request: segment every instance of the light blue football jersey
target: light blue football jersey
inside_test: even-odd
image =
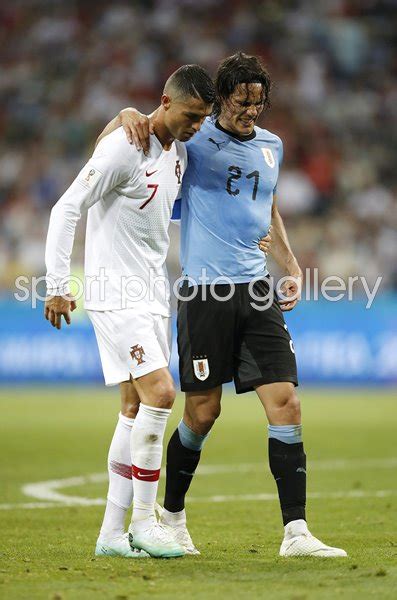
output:
[[[182,274],[200,283],[210,283],[221,276],[230,278],[234,283],[242,283],[267,275],[266,257],[258,246],[259,239],[267,234],[271,221],[271,211],[282,155],[282,143],[279,137],[256,126],[252,135],[241,139],[220,128],[211,118],[207,118],[199,132],[187,143],[188,157],[188,166],[183,178],[180,206],[176,204],[174,214],[181,210],[181,260]],[[201,279],[204,272],[207,280]]]

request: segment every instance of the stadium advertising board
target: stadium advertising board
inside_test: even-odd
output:
[[[294,341],[301,383],[326,384],[391,384],[397,382],[397,331],[396,296],[380,296],[369,310],[365,310],[365,302],[336,302],[331,305],[326,302],[303,302],[286,317],[289,329]],[[103,383],[103,377],[95,337],[91,324],[81,309],[73,313],[71,326],[58,331],[51,330],[43,317],[42,306],[34,310],[23,303],[4,301],[0,303],[2,318],[0,324],[0,384],[57,382],[72,383]],[[178,376],[175,326],[171,372],[177,381]]]

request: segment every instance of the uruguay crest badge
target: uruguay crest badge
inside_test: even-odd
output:
[[[275,164],[275,161],[273,153],[271,149],[269,148],[264,148],[266,147],[262,148],[262,151],[265,161],[269,167],[274,168]]]
[[[201,358],[197,359],[193,359],[193,363],[194,371],[196,378],[202,381],[206,380],[208,378],[209,374],[209,366],[208,359],[206,358]]]

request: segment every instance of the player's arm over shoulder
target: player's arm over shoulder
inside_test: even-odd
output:
[[[130,144],[135,144],[136,150],[142,150],[147,155],[150,149],[150,134],[154,134],[153,125],[153,119],[157,112],[158,108],[150,115],[151,121],[147,115],[141,113],[136,109],[131,106],[121,110],[106,126],[96,140],[97,145],[101,139],[119,127],[123,127],[127,139]]]

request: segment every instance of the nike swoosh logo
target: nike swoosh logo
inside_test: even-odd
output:
[[[155,170],[151,172],[146,171],[146,176],[149,177],[156,173],[158,170]]]
[[[138,471],[137,474],[138,477],[153,477],[153,473],[145,474],[142,473]]]

